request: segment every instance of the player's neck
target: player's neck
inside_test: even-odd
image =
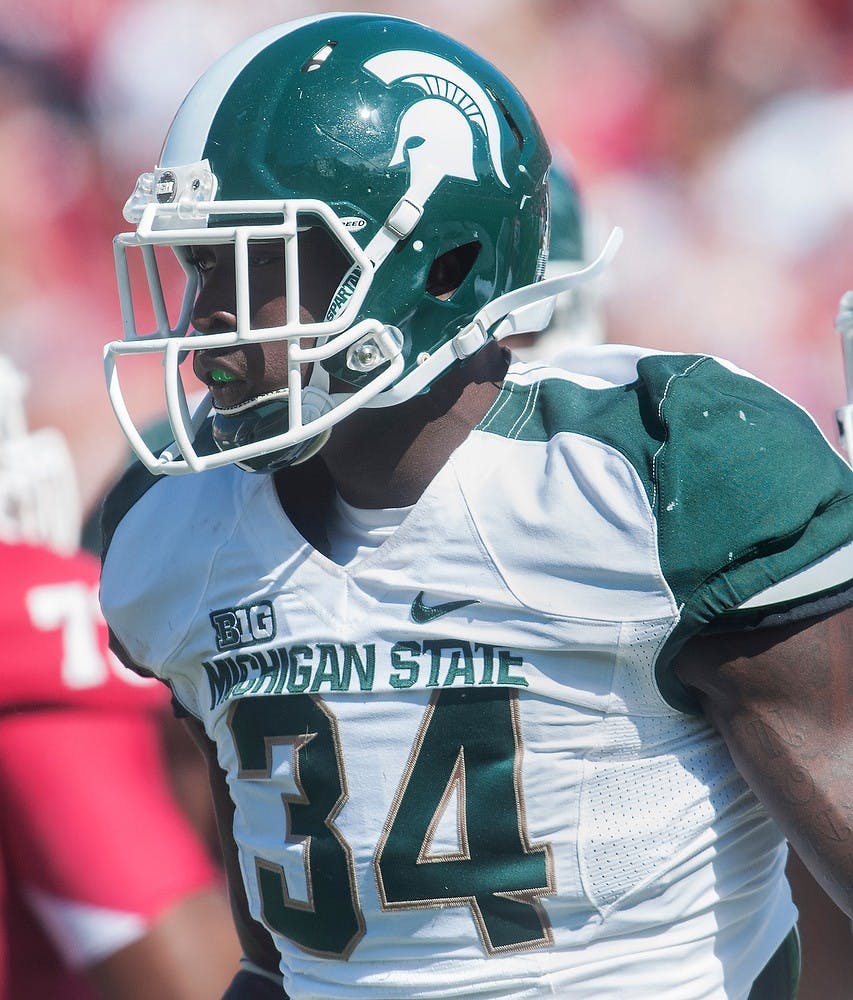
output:
[[[427,393],[392,408],[360,410],[337,427],[321,455],[341,497],[356,507],[371,508],[408,506],[415,503],[455,450],[482,419],[498,394],[508,363],[508,356],[493,342],[467,362],[444,375]]]

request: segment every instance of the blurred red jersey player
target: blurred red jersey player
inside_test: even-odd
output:
[[[61,436],[49,431],[28,432],[21,413],[21,377],[0,357],[0,540],[0,628],[3,638],[0,696],[0,913],[0,999],[79,1000],[97,995],[125,1000],[154,996],[168,1000],[199,1000],[220,995],[236,967],[237,951],[219,871],[173,796],[161,745],[163,720],[168,717],[168,692],[160,684],[135,678],[110,653],[97,599],[99,563],[90,555],[74,551],[79,518],[73,474]]]

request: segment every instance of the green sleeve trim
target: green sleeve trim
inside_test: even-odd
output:
[[[695,711],[695,703],[673,673],[672,661],[685,642],[711,622],[738,609],[745,601],[834,551],[853,537],[853,472],[831,448],[807,413],[761,382],[731,371],[711,358],[669,379],[659,409],[669,433],[655,460],[659,549],[662,569],[681,610],[680,620],[657,660],[656,675],[661,694],[675,707]],[[661,367],[659,358],[652,358],[647,360]]]
[[[735,631],[738,620],[746,630],[755,618],[754,613],[738,612],[737,608],[750,597],[777,582],[785,579],[843,544],[843,531],[849,532],[853,519],[853,498],[846,498],[816,511],[814,519],[797,532],[776,542],[753,547],[716,574],[702,581],[682,608],[679,623],[668,638],[657,659],[655,669],[657,684],[664,698],[674,707],[684,711],[697,711],[696,702],[676,677],[672,668],[675,657],[689,639],[703,631],[709,622],[720,622],[724,616],[728,621],[727,631]],[[817,550],[820,554],[803,562],[802,553]],[[759,575],[766,585],[756,586],[755,581]],[[790,602],[779,608],[796,606]]]
[[[679,709],[693,711],[696,706],[671,669],[675,656],[687,639],[754,596],[847,543],[853,530],[853,471],[830,447],[809,414],[759,380],[733,370],[707,355],[647,354],[638,361],[636,381],[603,389],[585,387],[567,379],[550,379],[527,386],[509,381],[480,426],[482,431],[520,440],[546,441],[560,432],[576,433],[604,443],[623,454],[642,481],[657,527],[658,557],[663,575],[682,614],[657,661],[657,682],[665,699]]]

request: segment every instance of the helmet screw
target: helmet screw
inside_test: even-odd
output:
[[[366,369],[374,367],[378,359],[378,353],[374,344],[361,344],[357,350],[357,361]]]
[[[429,352],[422,352],[416,357],[417,364],[421,365],[425,363],[429,360],[430,356]]]

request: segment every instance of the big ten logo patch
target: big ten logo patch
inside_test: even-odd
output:
[[[273,608],[271,602],[264,601],[254,604],[240,607],[224,609],[211,612],[209,616],[216,634],[216,643],[218,651],[223,651],[265,642],[276,636],[276,626]]]

